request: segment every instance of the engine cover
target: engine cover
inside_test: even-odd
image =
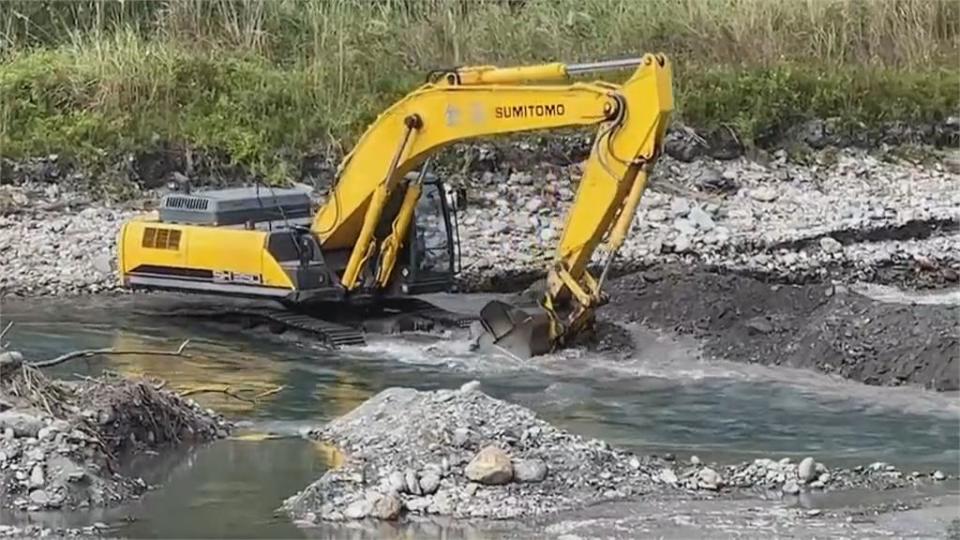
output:
[[[219,226],[236,225],[252,222],[291,220],[309,217],[311,212],[311,200],[308,192],[296,189],[282,189],[266,187],[245,187],[189,193],[179,193],[169,194],[163,197],[159,209],[160,221],[171,223]]]

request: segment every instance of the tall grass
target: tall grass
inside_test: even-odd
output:
[[[734,123],[749,135],[809,115],[848,115],[861,119],[924,119],[956,111],[960,81],[960,2],[933,0],[269,0],[72,1],[3,0],[0,9],[0,153],[16,155],[55,150],[88,156],[141,147],[157,140],[224,150],[241,163],[280,175],[287,157],[333,144],[345,144],[390,101],[420,82],[426,69],[472,63],[522,63],[548,60],[579,61],[663,51],[674,58],[680,116],[696,124]]]

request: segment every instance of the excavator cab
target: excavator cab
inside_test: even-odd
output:
[[[460,243],[456,204],[446,186],[438,177],[428,177],[424,182],[422,191],[414,213],[414,225],[411,229],[407,243],[409,259],[406,267],[407,275],[403,276],[402,294],[421,294],[431,292],[450,291],[455,288],[455,276],[460,272]]]

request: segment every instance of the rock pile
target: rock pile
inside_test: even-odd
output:
[[[22,360],[16,353],[0,352],[0,475],[0,507],[21,509],[68,508],[109,505],[139,494],[148,487],[141,479],[122,475],[117,472],[125,459],[136,453],[158,449],[184,442],[206,441],[225,435],[229,426],[223,420],[149,381],[106,378],[66,381],[50,380],[36,369],[19,364]]]
[[[674,462],[662,469],[654,478],[662,483],[677,486],[688,490],[774,492],[784,496],[795,496],[803,493],[858,488],[866,488],[882,490],[945,480],[948,476],[941,471],[922,473],[916,471],[906,475],[894,466],[880,462],[852,468],[829,468],[808,455],[797,463],[787,456],[778,460],[767,458],[758,458],[753,461],[726,465],[704,464],[694,455],[688,464],[682,464]]]
[[[651,461],[613,448],[603,441],[586,439],[550,426],[525,408],[495,399],[470,386],[459,391],[422,392],[399,387],[385,390],[350,413],[311,433],[310,437],[333,444],[347,456],[343,467],[326,472],[321,478],[284,503],[284,509],[305,525],[322,520],[341,520],[367,518],[396,519],[401,515],[416,516],[436,515],[463,518],[512,518],[542,515],[601,501],[639,495],[657,484],[652,476],[662,468]]]

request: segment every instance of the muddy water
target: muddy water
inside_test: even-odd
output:
[[[633,328],[641,349],[628,359],[569,352],[521,366],[501,358],[471,354],[462,343],[431,338],[378,339],[365,347],[336,352],[323,351],[292,339],[209,325],[134,315],[129,300],[7,301],[2,305],[3,318],[17,321],[9,340],[31,358],[48,358],[70,349],[99,347],[170,349],[190,337],[191,358],[130,355],[77,361],[58,367],[64,377],[106,371],[162,377],[177,389],[224,388],[266,390],[283,386],[256,408],[218,393],[197,394],[196,399],[245,423],[238,438],[134,463],[148,481],[160,482],[163,488],[128,506],[100,513],[32,515],[28,518],[62,526],[79,526],[102,520],[117,534],[136,537],[293,537],[300,533],[273,511],[285,499],[321,474],[332,457],[297,436],[302,430],[346,412],[386,386],[403,385],[425,389],[451,387],[478,378],[488,393],[527,405],[567,429],[647,452],[672,452],[683,458],[692,454],[721,462],[754,458],[814,455],[830,464],[888,461],[904,469],[956,471],[960,456],[960,408],[956,397],[911,389],[875,389],[806,372],[698,360],[695,345]],[[26,516],[6,515],[1,522],[23,521]]]

